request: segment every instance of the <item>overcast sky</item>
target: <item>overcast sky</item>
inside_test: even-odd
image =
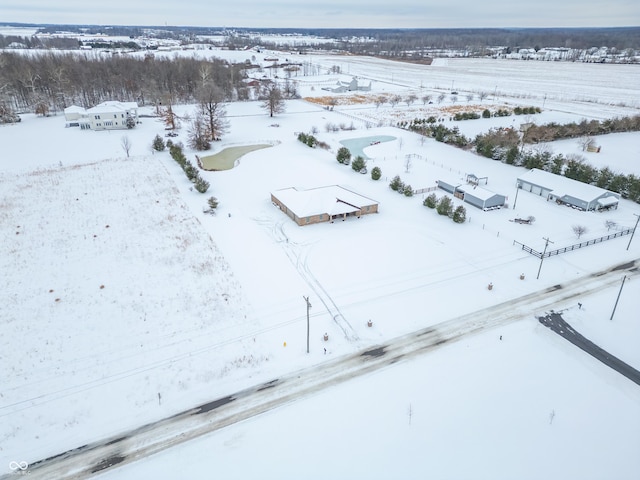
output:
[[[323,0],[316,1],[300,0],[171,0],[108,0],[104,1],[80,0],[0,0],[0,21],[5,22],[70,24],[155,25],[174,25],[239,27],[330,28],[438,28],[461,27],[593,27],[640,26],[640,0],[459,0],[452,2],[445,0]]]

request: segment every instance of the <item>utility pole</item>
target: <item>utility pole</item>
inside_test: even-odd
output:
[[[611,315],[610,320],[612,320],[616,310],[619,299],[626,279],[626,274],[623,278],[622,284],[619,291],[614,307]]]
[[[542,238],[546,241],[544,250],[541,256],[541,260],[537,276],[537,279],[539,279],[539,277],[543,261],[549,243],[555,243],[544,237]]]
[[[304,300],[305,300],[307,309],[306,308],[307,316],[307,353],[309,353],[309,332],[310,328],[309,323],[309,310],[311,307],[308,296],[306,297],[303,296]]]
[[[638,225],[638,223],[640,220],[640,215],[636,214],[634,214],[637,218],[636,225],[635,225],[630,238],[628,245],[626,250],[628,251],[632,240]]]
[[[513,206],[513,209],[517,208],[516,207],[517,200],[518,196],[518,192],[521,187],[520,183],[518,182],[517,181],[516,189],[516,193]]]

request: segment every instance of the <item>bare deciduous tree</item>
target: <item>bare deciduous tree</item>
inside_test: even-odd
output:
[[[588,231],[587,227],[582,225],[576,225],[572,226],[572,228],[573,231],[576,235],[578,239],[585,233]]]
[[[277,84],[273,83],[268,83],[264,88],[262,93],[263,99],[263,103],[262,107],[269,112],[269,116],[272,117],[276,114],[284,112],[285,108],[285,104],[283,99],[282,94]]]
[[[411,155],[406,155],[405,158],[404,166],[405,168],[405,173],[409,173],[413,164],[412,163]]]
[[[129,137],[128,136],[124,136],[122,137],[121,138],[121,146],[124,151],[126,155],[128,159],[130,155],[130,151],[132,147],[132,143]]]
[[[223,103],[224,95],[221,89],[211,83],[207,83],[198,91],[199,108],[199,112],[202,116],[206,127],[209,140],[219,140],[222,135],[228,130],[228,123],[226,119],[226,110]]]
[[[595,141],[593,137],[586,135],[587,136],[583,136],[578,139],[578,143],[582,150],[582,151],[586,151],[590,147],[596,146],[595,145]]]

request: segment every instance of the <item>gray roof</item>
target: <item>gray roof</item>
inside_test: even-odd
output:
[[[609,191],[593,185],[587,184],[545,171],[537,169],[533,169],[522,175],[517,179],[542,187],[549,190],[556,196],[567,196],[591,202],[606,194],[615,196],[619,199],[619,195]]]

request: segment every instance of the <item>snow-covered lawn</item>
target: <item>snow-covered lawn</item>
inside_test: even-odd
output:
[[[466,205],[469,222],[459,225],[422,206],[422,195],[407,199],[387,188],[395,174],[415,188],[431,187],[440,178],[488,177],[486,188],[506,195],[513,206],[517,176],[525,172],[389,126],[368,129],[358,118],[387,120],[389,109],[371,105],[329,111],[301,100],[288,102],[286,112],[272,119],[254,102],[227,105],[231,130],[214,148],[214,153],[233,145],[268,143],[274,147],[248,153],[233,170],[201,173],[212,185],[207,195],[197,194],[167,152],[151,154],[151,140],[164,129],[158,119],[146,118],[132,131],[94,132],[64,127],[63,117],[37,118],[26,114],[20,124],[0,128],[0,139],[7,150],[0,161],[1,278],[0,369],[0,461],[35,461],[306,367],[337,357],[406,333],[640,258],[640,239],[624,237],[545,260],[538,280],[539,260],[514,245],[514,239],[542,251],[545,236],[558,248],[578,242],[570,226],[578,224],[589,228],[582,240],[607,235],[606,219],[633,228],[640,206],[623,200],[616,211],[589,214],[558,206],[522,191],[515,207],[486,213]],[[640,389],[538,324],[534,311],[518,322],[444,346],[418,360],[393,366],[130,466],[104,474],[104,478],[178,478],[215,474],[223,478],[320,478],[329,477],[410,478],[633,478],[640,469]],[[640,284],[635,276],[626,282],[613,322],[609,319],[619,288],[610,287],[593,296],[557,306],[576,329],[639,369],[637,308]],[[270,202],[269,192],[286,187],[307,188],[339,184],[380,202],[380,213],[346,221],[299,227]],[[334,160],[341,140],[378,135],[397,138],[365,149],[371,167],[380,166],[384,177],[377,183]],[[640,173],[637,163],[638,133],[599,137],[597,160],[625,173]],[[584,91],[548,100],[544,119],[603,118],[602,103],[579,100],[594,93],[584,86]],[[446,65],[437,66],[443,86],[470,87],[480,76],[464,77],[463,60],[450,61],[457,69],[444,78]],[[504,62],[511,89],[525,93],[537,80],[518,71],[526,63]],[[388,63],[355,58],[348,65],[351,74],[378,75]],[[296,140],[296,132],[314,129],[331,150],[310,149]],[[627,96],[626,66],[598,66],[620,80]],[[344,123],[353,114],[356,131],[327,132],[324,125]],[[454,122],[462,128],[485,130],[498,119]],[[306,295],[311,303],[311,353],[306,355]],[[573,77],[577,66],[554,62],[558,78]],[[211,194],[221,201],[215,216],[202,213]],[[556,153],[578,149],[575,141],[550,145]],[[125,134],[132,141],[131,157],[126,159],[120,142]],[[508,220],[535,215],[534,225],[521,225]],[[397,92],[419,87],[420,76],[407,87],[395,84]],[[595,87],[614,95],[617,88],[595,82]],[[627,115],[631,108],[607,106],[606,110]],[[310,78],[302,96],[317,93]]]

